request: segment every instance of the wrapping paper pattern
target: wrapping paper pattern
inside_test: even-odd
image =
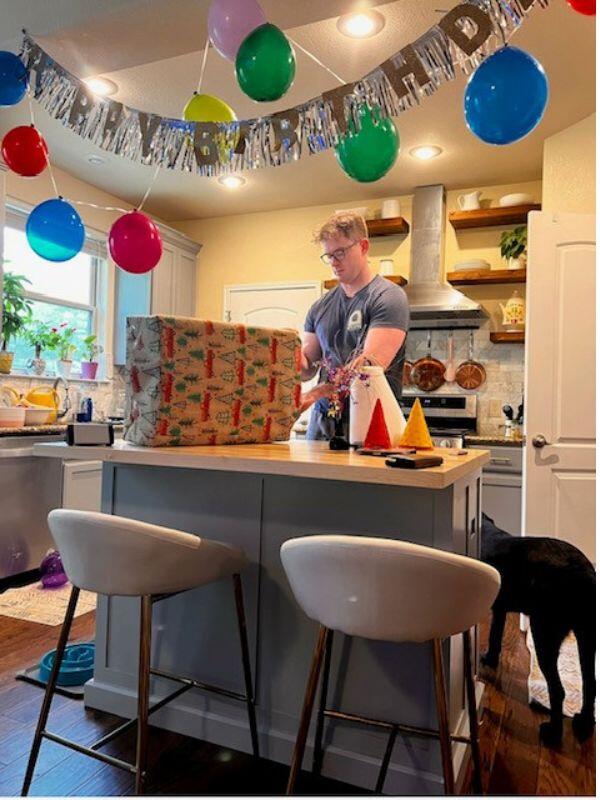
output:
[[[179,317],[152,316],[128,318],[127,334],[127,412],[124,438],[131,443],[147,446],[210,445],[270,442],[287,440],[299,412],[301,390],[300,373],[300,341],[295,331],[258,328]]]

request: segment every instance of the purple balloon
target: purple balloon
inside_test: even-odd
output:
[[[231,61],[235,61],[239,47],[245,38],[254,30],[268,21],[257,0],[212,0],[208,13],[208,30],[211,42],[220,54]]]

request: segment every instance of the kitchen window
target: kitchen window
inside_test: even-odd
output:
[[[8,208],[4,236],[4,271],[23,275],[31,282],[25,285],[27,295],[32,301],[32,317],[35,322],[44,322],[56,327],[64,323],[76,329],[74,344],[78,347],[73,355],[73,374],[80,373],[80,363],[84,355],[82,348],[83,339],[92,333],[98,335],[98,343],[102,345],[98,309],[103,304],[100,291],[105,282],[104,275],[106,268],[106,248],[104,242],[87,236],[82,251],[67,262],[55,263],[44,260],[35,253],[28,244],[25,233],[26,213],[19,209]],[[14,353],[13,372],[20,373],[27,371],[27,364],[33,356],[33,346],[21,335],[12,340],[10,348]],[[48,364],[46,372],[51,374],[58,353],[42,353]]]

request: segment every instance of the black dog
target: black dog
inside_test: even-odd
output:
[[[573,718],[573,732],[581,740],[591,736],[594,726],[595,673],[595,569],[580,550],[567,542],[547,537],[515,537],[500,529],[483,513],[481,559],[496,568],[501,576],[501,588],[493,606],[488,651],[482,658],[482,663],[494,669],[498,664],[507,612],[519,612],[529,615],[532,634],[540,667],[548,685],[550,704],[550,721],[540,725],[540,736],[545,744],[557,746],[561,742],[563,721],[562,706],[565,693],[559,677],[557,661],[561,644],[570,631],[574,632],[578,645],[583,687],[582,711]]]

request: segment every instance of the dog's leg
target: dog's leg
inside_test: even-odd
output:
[[[578,646],[582,680],[583,697],[582,710],[573,717],[573,730],[577,738],[582,741],[590,737],[594,728],[594,706],[596,690],[595,669],[595,634],[594,623],[590,625],[582,626],[575,629]]]
[[[531,629],[539,665],[547,683],[550,702],[550,721],[543,723],[540,727],[540,736],[544,744],[551,747],[556,747],[560,745],[562,739],[563,719],[563,702],[565,694],[558,671],[558,657],[561,643],[564,638],[564,634],[550,623],[532,614],[531,619]]]
[[[488,649],[481,659],[481,663],[485,666],[495,669],[498,665],[502,641],[506,618],[506,610],[502,608],[492,608],[492,621],[489,636]]]

